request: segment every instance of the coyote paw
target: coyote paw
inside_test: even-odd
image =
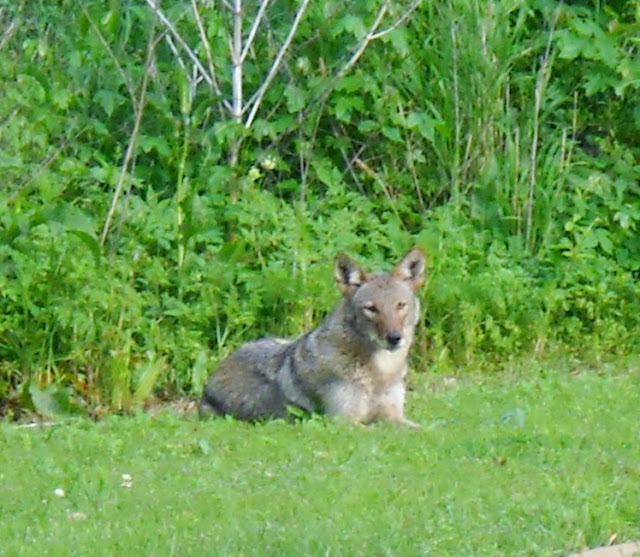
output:
[[[402,425],[414,430],[418,430],[423,428],[422,427],[421,425],[406,418],[401,418],[397,423],[400,425]]]

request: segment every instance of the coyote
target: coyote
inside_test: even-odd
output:
[[[201,414],[228,415],[250,421],[287,416],[293,406],[308,412],[320,412],[332,416],[342,416],[353,422],[366,423],[381,419],[415,428],[420,426],[404,417],[405,381],[407,373],[407,358],[420,312],[420,303],[416,293],[423,284],[425,275],[425,254],[416,246],[398,262],[392,273],[366,272],[346,254],[341,253],[335,258],[334,273],[337,286],[343,297],[335,309],[318,328],[295,340],[267,338],[245,344],[223,361],[206,385],[200,405]]]

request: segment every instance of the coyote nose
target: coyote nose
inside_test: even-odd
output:
[[[400,333],[396,332],[391,332],[387,333],[386,338],[388,345],[391,350],[398,348],[400,344],[402,339],[402,335]]]

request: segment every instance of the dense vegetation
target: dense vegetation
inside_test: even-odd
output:
[[[452,366],[562,351],[585,359],[633,352],[640,333],[640,246],[639,51],[640,10],[635,2],[563,2],[528,0],[421,2],[275,2],[259,15],[260,2],[245,6],[241,30],[227,3],[214,1],[164,2],[160,12],[153,2],[2,0],[0,4],[0,169],[0,400],[70,411],[78,404],[127,410],[151,394],[197,393],[217,360],[246,339],[269,333],[296,335],[317,322],[336,300],[330,269],[336,251],[348,251],[372,268],[387,264],[415,242],[425,247],[429,258],[425,324],[417,342],[416,367]]]

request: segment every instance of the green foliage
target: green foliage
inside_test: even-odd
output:
[[[296,335],[316,324],[338,299],[330,274],[334,253],[348,250],[371,268],[387,266],[416,241],[426,248],[429,260],[425,324],[418,337],[418,362],[447,366],[561,350],[592,358],[636,350],[639,331],[640,218],[638,129],[638,12],[631,4],[578,6],[540,0],[520,1],[425,3],[394,28],[408,4],[393,1],[378,33],[348,71],[342,71],[374,21],[381,3],[311,2],[254,119],[247,127],[234,119],[225,104],[234,90],[229,53],[230,11],[217,2],[196,2],[203,27],[182,3],[163,2],[165,14],[201,61],[214,67],[221,93],[194,79],[186,52],[164,38],[165,27],[146,4],[122,0],[74,3],[0,2],[0,77],[4,86],[0,110],[0,342],[0,398],[12,397],[29,407],[131,410],[151,394],[197,393],[216,363],[241,342],[265,334]],[[244,65],[243,85],[248,97],[260,88],[289,30],[297,4],[277,3],[269,8]],[[245,38],[257,13],[247,9]]]

